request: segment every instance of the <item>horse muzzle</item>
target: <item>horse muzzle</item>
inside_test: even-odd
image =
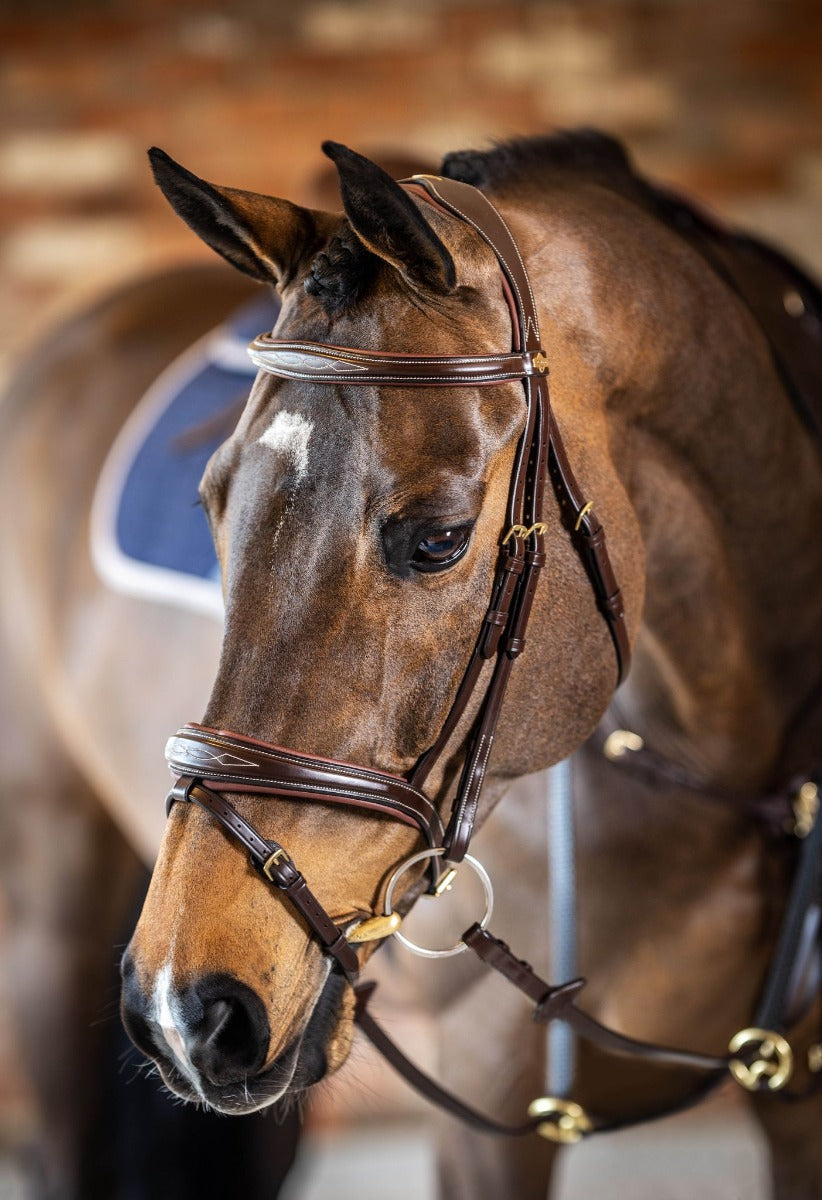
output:
[[[264,1003],[252,988],[229,974],[205,974],[178,987],[172,984],[170,966],[160,970],[150,991],[142,987],[134,960],[128,950],[122,963],[122,1019],[129,1036],[140,1051],[155,1062],[167,1087],[183,1099],[203,1103],[226,1114],[244,1114],[272,1104],[290,1092],[302,1091],[323,1077],[329,1068],[329,1043],[351,1040],[340,1037],[341,1003],[345,985],[342,976],[335,971],[326,977],[304,1029],[285,1040],[285,1047],[272,1062],[267,1061],[272,1038],[270,1024]]]

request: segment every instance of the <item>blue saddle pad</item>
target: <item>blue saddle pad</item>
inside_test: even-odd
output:
[[[245,350],[249,341],[263,330],[273,328],[279,307],[272,294],[244,305],[223,325],[196,343],[164,371],[139,403],[112,447],[97,486],[91,522],[92,556],[99,574],[109,586],[128,594],[171,603],[221,618],[223,611],[216,554],[204,513],[198,503],[198,485],[209,456],[234,428],[256,372]]]

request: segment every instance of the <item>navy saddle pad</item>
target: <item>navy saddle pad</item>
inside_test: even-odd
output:
[[[97,485],[91,523],[92,556],[99,575],[113,589],[147,599],[170,603],[220,618],[223,611],[217,559],[205,515],[198,503],[198,485],[209,456],[233,429],[257,372],[245,351],[249,341],[275,324],[279,305],[272,294],[245,304],[225,323],[177,358],[158,378],[135,409],[111,449]]]

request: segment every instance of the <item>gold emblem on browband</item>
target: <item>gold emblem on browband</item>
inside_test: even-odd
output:
[[[546,354],[541,350],[532,356],[532,364],[535,370],[540,373],[548,373],[549,365],[549,361]]]

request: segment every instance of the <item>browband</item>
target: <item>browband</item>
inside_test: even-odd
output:
[[[278,339],[263,333],[250,344],[248,352],[254,364],[260,369],[276,376],[319,383],[429,387],[433,385],[454,386],[487,385],[516,380],[548,370],[545,355],[524,353],[466,356],[406,356],[359,350],[322,343]]]

